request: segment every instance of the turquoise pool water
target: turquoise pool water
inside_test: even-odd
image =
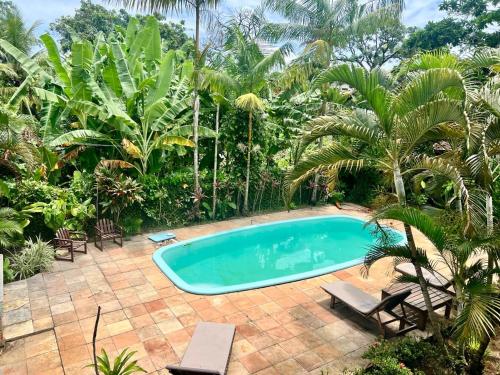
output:
[[[373,224],[366,226],[362,219],[344,216],[323,216],[310,218],[277,222],[240,228],[173,244],[159,249],[152,256],[159,268],[181,289],[196,294],[218,294],[262,287],[303,279],[331,272],[361,263],[369,246],[377,242]],[[404,242],[404,235],[396,230],[387,228],[392,242]]]

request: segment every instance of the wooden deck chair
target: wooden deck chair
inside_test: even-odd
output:
[[[386,326],[391,323],[399,321],[399,329],[396,334],[402,334],[407,332],[416,328],[416,324],[408,320],[403,303],[404,300],[411,294],[411,290],[403,291],[389,296],[381,301],[351,284],[343,281],[338,281],[321,286],[331,297],[330,307],[334,308],[338,300],[345,304],[365,318],[375,320],[382,336],[387,338],[387,333]],[[397,314],[394,310],[397,306],[401,307],[402,315]]]
[[[56,231],[56,236],[53,241],[54,246],[56,251],[55,259],[59,260],[74,261],[74,252],[87,253],[87,237],[86,233],[79,231],[75,231],[64,228],[61,228]],[[68,256],[61,256],[57,254],[57,251],[62,249],[68,251]]]
[[[96,247],[102,251],[103,251],[103,240],[113,240],[117,245],[123,246],[123,228],[115,224],[109,219],[104,218],[98,221],[95,227],[95,238],[94,242]],[[119,239],[119,242],[116,240]],[[98,244],[99,241],[100,247]]]
[[[230,324],[199,322],[195,330],[192,339],[179,366],[169,365],[166,367],[172,375],[196,375],[200,374],[211,375],[224,375],[226,374],[232,347],[235,331],[235,326]]]

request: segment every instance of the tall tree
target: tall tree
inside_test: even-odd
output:
[[[268,23],[262,31],[262,35],[267,39],[273,42],[296,40],[305,46],[303,54],[293,63],[292,70],[291,79],[304,79],[307,73],[315,75],[320,72],[330,68],[336,59],[337,50],[344,46],[353,29],[360,33],[364,29],[373,29],[373,25],[390,17],[399,17],[403,7],[403,0],[389,0],[371,1],[361,4],[357,1],[343,0],[326,1],[320,0],[307,1],[295,0],[264,0],[264,6],[286,18],[288,23]],[[327,86],[319,87],[322,93],[322,104],[319,115],[326,115],[328,110]],[[314,177],[314,185],[311,202],[316,203],[319,177],[317,173]],[[318,145],[321,146],[322,140],[318,139]]]
[[[212,99],[216,106],[215,125],[214,159],[213,174],[212,199],[212,219],[216,219],[217,195],[217,191],[218,179],[217,181],[218,164],[219,154],[218,156],[220,120],[220,114],[221,105],[229,100],[225,97],[235,91],[236,84],[232,77],[226,72],[222,70],[222,65],[214,66],[210,69],[204,69],[203,76],[203,87],[209,89]]]
[[[309,155],[304,156],[288,175],[291,195],[301,183],[317,172],[326,173],[333,185],[340,169],[355,170],[369,166],[375,167],[390,176],[400,205],[406,206],[406,192],[403,174],[410,165],[417,147],[425,142],[454,135],[453,126],[467,127],[467,120],[464,114],[464,98],[467,85],[466,80],[455,70],[444,68],[432,69],[412,76],[398,88],[391,87],[390,81],[378,71],[369,72],[364,69],[346,65],[342,65],[325,71],[318,77],[316,85],[337,83],[349,85],[355,90],[362,107],[355,110],[346,109],[331,116],[323,116],[311,121],[309,130],[303,137],[303,148],[325,135],[344,135],[356,141],[350,147],[337,141],[331,145]],[[410,225],[405,224],[408,250],[412,258],[428,311],[432,311],[427,285],[417,261],[418,252]],[[435,319],[431,313],[431,325],[435,337],[442,342],[442,335]],[[446,95],[447,91],[458,92],[458,99]]]
[[[244,202],[244,212],[248,214],[249,208],[248,204],[250,181],[250,162],[252,150],[252,133],[253,117],[256,111],[263,108],[262,98],[264,94],[267,94],[268,82],[268,75],[272,70],[285,65],[285,56],[290,52],[291,48],[288,44],[285,45],[266,56],[262,51],[257,40],[246,37],[236,23],[228,29],[227,39],[225,44],[226,56],[224,64],[227,71],[233,78],[235,82],[236,102],[238,107],[249,113],[249,119],[248,124],[247,167]]]
[[[174,11],[193,11],[195,15],[195,57],[193,77],[193,131],[194,153],[194,188],[195,210],[195,215],[199,217],[199,210],[202,194],[199,178],[199,120],[200,108],[199,91],[201,82],[200,73],[203,63],[203,57],[200,48],[200,30],[202,14],[207,12],[209,9],[214,8],[218,5],[219,0],[116,0],[126,7],[131,7],[152,13],[158,12],[160,13]]]
[[[66,52],[71,49],[71,44],[74,38],[84,39],[94,43],[100,32],[107,36],[118,28],[126,29],[129,22],[132,16],[123,9],[117,10],[109,10],[104,7],[89,0],[82,0],[79,7],[72,16],[63,16],[59,18],[54,22],[50,24],[50,29],[60,35],[59,42],[63,51]],[[188,41],[188,37],[185,32],[184,22],[177,23],[171,22],[166,22],[163,16],[159,14],[154,15],[159,22],[160,35],[162,39],[165,49],[179,49]],[[135,17],[143,25],[146,21],[146,17],[142,15],[136,15]]]
[[[35,22],[30,26],[26,25],[18,8],[15,4],[10,1],[0,1],[0,38],[6,40],[24,53],[29,53],[31,48],[36,44],[35,30],[39,26],[39,22]]]

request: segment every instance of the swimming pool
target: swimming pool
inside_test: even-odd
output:
[[[324,216],[276,222],[245,227],[196,238],[160,248],[153,255],[154,261],[172,282],[181,289],[196,294],[219,294],[257,288],[314,277],[361,263],[369,246],[376,243],[378,237],[374,232],[374,225],[365,226],[365,221],[351,216]],[[392,242],[404,242],[404,236],[401,232],[387,228]]]

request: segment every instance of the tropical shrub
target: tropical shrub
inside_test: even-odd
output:
[[[127,352],[129,348],[126,348],[117,356],[113,362],[111,362],[106,351],[103,348],[100,356],[97,356],[97,366],[100,374],[105,375],[129,375],[137,373],[146,373],[146,371],[137,364],[137,360],[132,360],[132,358],[137,351]],[[94,364],[90,364],[86,366],[94,368]]]
[[[28,223],[17,211],[11,208],[5,207],[0,207],[0,249],[6,249],[14,247],[23,243],[23,229]]]
[[[3,257],[3,280],[5,284],[14,280],[14,273],[11,267],[9,258]]]
[[[38,273],[48,271],[51,269],[54,258],[54,248],[47,242],[42,241],[39,237],[34,241],[29,239],[21,250],[15,252],[8,256],[10,263],[10,267],[15,279],[26,279]]]
[[[135,203],[139,203],[143,201],[143,194],[142,186],[134,179],[121,173],[115,168],[111,168],[101,167],[96,172],[96,178],[99,197],[99,203],[103,208],[103,212],[105,213],[109,211],[117,223],[120,223],[120,216],[123,210],[129,207]]]
[[[359,375],[430,375],[453,374],[460,373],[461,369],[461,363],[460,358],[453,358],[449,357],[439,350],[434,343],[421,339],[410,337],[405,337],[400,339],[376,341],[362,356],[370,361],[369,365],[362,369],[355,370],[352,374]]]
[[[93,196],[83,196],[82,194],[80,199],[73,193],[71,185],[67,188],[52,185],[45,181],[38,180],[33,178],[27,178],[17,183],[13,182],[10,183],[11,192],[10,197],[10,203],[15,209],[22,210],[27,208],[31,214],[31,218],[29,224],[24,230],[26,237],[35,236],[40,236],[43,238],[50,239],[55,231],[59,228],[64,226],[70,229],[81,230],[86,228],[89,222],[95,215],[95,207],[92,202]]]

